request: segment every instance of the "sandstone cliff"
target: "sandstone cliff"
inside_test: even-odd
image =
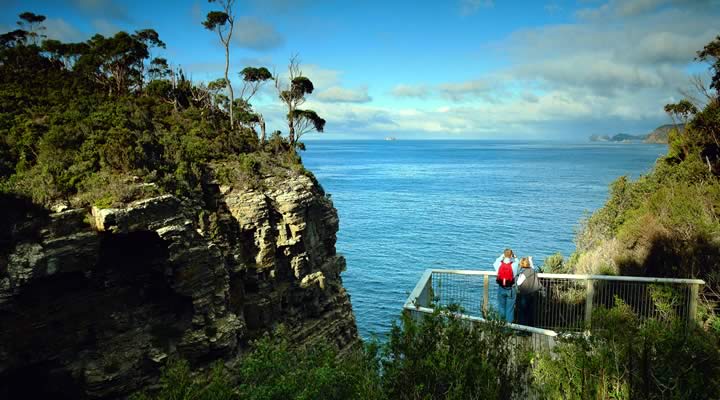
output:
[[[115,209],[69,210],[49,215],[41,210],[28,211],[13,220],[8,234],[0,235],[0,398],[30,398],[34,395],[49,398],[121,398],[156,381],[160,367],[171,357],[183,357],[199,368],[221,359],[230,364],[239,359],[249,340],[283,322],[297,342],[311,345],[316,341],[328,341],[345,350],[358,344],[357,331],[348,296],[339,275],[345,267],[345,259],[334,251],[339,218],[331,202],[311,179],[301,174],[263,178],[259,189],[205,184],[203,199],[180,199],[170,195],[140,200]]]

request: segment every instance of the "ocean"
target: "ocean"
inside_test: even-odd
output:
[[[343,282],[349,293],[362,338],[384,336],[401,312],[402,305],[426,268],[442,268],[488,270],[505,247],[512,247],[518,256],[533,256],[537,262],[558,251],[567,257],[574,249],[573,238],[582,218],[605,203],[608,193],[608,185],[623,174],[635,178],[649,171],[658,157],[666,153],[667,145],[502,141],[323,141],[307,141],[307,151],[302,154],[305,166],[312,171],[332,199],[341,219],[336,249],[347,258],[347,271],[343,273]]]

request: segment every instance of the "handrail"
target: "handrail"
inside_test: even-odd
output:
[[[511,323],[505,325],[508,327],[517,330],[553,337],[559,336],[557,332],[550,330]],[[474,322],[489,322],[489,320],[481,317],[477,317],[455,312],[442,312],[442,314],[450,315]],[[432,314],[435,310],[431,308],[425,307],[406,306],[405,308],[414,311]]]
[[[615,281],[654,283],[673,283],[696,284],[704,285],[706,281],[699,279],[677,278],[643,277],[631,276],[596,275],[578,274],[538,273],[539,278],[566,279],[570,279],[585,280],[590,279],[594,280]],[[429,269],[433,273],[440,273],[466,275],[480,275],[495,276],[498,274],[494,271],[466,270],[432,269]]]
[[[434,271],[430,269],[426,269],[420,279],[411,293],[405,303],[405,307],[413,306],[414,301],[421,297],[422,292],[425,288],[426,283],[430,278],[433,272]]]
[[[655,284],[653,283],[687,285],[688,289],[684,313],[689,322],[696,319],[698,291],[705,281],[698,279],[670,278],[576,274],[562,274],[538,273],[538,278],[544,278],[550,281],[559,279],[567,282],[571,280],[584,281],[582,287],[587,289],[583,305],[576,308],[564,309],[569,315],[571,325],[575,323],[585,321],[586,327],[589,326],[594,305],[593,298],[598,288],[592,283],[596,281],[617,282],[618,288],[627,288],[627,284]],[[482,278],[483,286],[481,290],[482,300],[482,316],[446,311],[441,312],[451,314],[468,321],[487,322],[485,311],[489,305],[488,295],[490,291],[489,278],[498,274],[494,271],[466,270],[436,269],[426,269],[405,302],[403,308],[419,316],[419,313],[434,313],[433,309],[428,307],[433,300],[434,274],[438,274],[438,280],[443,274],[476,276]],[[512,329],[555,338],[559,334],[555,331],[547,328],[557,329],[559,325],[554,322],[544,328],[522,325],[511,323],[506,325]],[[625,294],[633,292],[626,291]],[[644,293],[639,291],[634,293]]]

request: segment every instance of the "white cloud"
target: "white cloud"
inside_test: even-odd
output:
[[[339,86],[333,86],[316,94],[315,98],[324,102],[366,103],[372,100],[368,93],[368,87],[361,87],[353,89]]]
[[[448,134],[475,137],[507,136],[513,134],[517,137],[566,135],[571,132],[581,137],[594,133],[646,133],[657,125],[669,122],[663,111],[663,105],[678,96],[679,89],[687,87],[687,72],[697,51],[717,35],[716,22],[719,9],[702,9],[694,4],[711,4],[706,0],[700,0],[678,7],[680,0],[654,1],[607,2],[591,9],[602,18],[582,18],[574,22],[516,31],[494,46],[501,52],[510,66],[464,80],[431,83],[420,80],[396,85],[388,91],[392,97],[423,99],[425,103],[402,102],[404,109],[391,103],[323,102],[325,96],[352,98],[355,94],[343,85],[340,71],[324,69],[314,65],[304,66],[304,74],[315,83],[317,92],[309,97],[307,107],[315,110],[328,121],[325,132],[364,135],[424,135],[428,137],[442,137]],[[272,108],[279,125],[283,126],[285,112],[280,108]]]
[[[397,97],[406,97],[427,98],[430,94],[430,88],[425,85],[416,85],[398,84],[391,90],[391,94]]]
[[[393,88],[390,93],[396,97],[402,97],[426,99],[435,96],[440,96],[446,99],[458,102],[479,98],[489,101],[495,101],[497,96],[502,94],[502,82],[505,78],[500,75],[494,75],[479,79],[456,82],[451,82],[434,85],[417,84],[413,85],[405,84],[398,85]]]
[[[562,11],[562,7],[557,4],[558,3],[553,2],[549,3],[544,6],[545,11],[549,13],[550,14],[556,14]]]
[[[271,50],[279,47],[284,44],[284,38],[273,26],[256,18],[244,16],[236,19],[233,37],[234,42],[241,47],[259,51]]]
[[[445,97],[454,101],[461,101],[467,98],[478,97],[486,97],[490,95],[494,87],[493,83],[488,79],[477,79],[473,80],[455,83],[449,83],[438,85],[437,90]]]
[[[626,17],[631,18],[659,12],[674,7],[680,7],[694,12],[705,10],[709,10],[713,7],[717,7],[720,3],[718,0],[611,0],[598,7],[581,9],[577,13],[578,16],[585,19],[597,19],[613,17]]]
[[[76,28],[60,18],[48,18],[43,23],[46,28],[45,33],[49,38],[59,40],[63,42],[79,42],[87,39],[87,35],[83,33]]]
[[[129,14],[127,8],[124,3],[112,0],[71,0],[72,4],[81,12],[87,15],[108,19],[120,20],[124,22],[132,22],[132,19]]]
[[[308,64],[306,65],[301,65],[302,75],[310,79],[313,83],[317,91],[341,84],[341,72],[337,70],[323,68],[315,64]],[[284,71],[282,72],[286,74],[288,72]]]
[[[308,0],[251,0],[250,3],[257,9],[265,12],[280,13],[289,13],[305,7],[310,3]]]
[[[430,106],[416,117],[430,130],[439,122],[451,132],[472,132],[507,131],[512,127],[526,133],[572,127],[583,132],[613,128],[639,132],[667,121],[662,107],[688,85],[687,71],[697,51],[717,35],[716,24],[719,8],[711,11],[691,5],[676,7],[680,0],[654,1],[633,0],[628,2],[613,1],[591,9],[604,17],[599,19],[581,19],[574,23],[519,30],[493,46],[501,51],[511,66],[467,80],[429,85],[421,82],[396,86],[390,93],[397,97],[412,97],[428,99]],[[401,129],[422,129],[420,121],[407,121],[400,112],[390,112],[387,117]],[[454,107],[437,107],[437,100],[453,100]]]
[[[493,0],[460,0],[460,14],[464,16],[472,15],[477,12],[482,8],[491,8],[495,5]]]
[[[106,36],[113,36],[118,32],[124,30],[114,23],[106,19],[102,18],[97,18],[90,21],[95,31],[100,34]]]

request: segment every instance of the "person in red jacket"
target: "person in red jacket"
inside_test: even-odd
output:
[[[507,248],[494,262],[494,268],[497,273],[496,281],[498,285],[496,306],[499,317],[509,323],[513,322],[515,302],[516,298],[515,279],[518,273],[518,260],[512,249]]]

